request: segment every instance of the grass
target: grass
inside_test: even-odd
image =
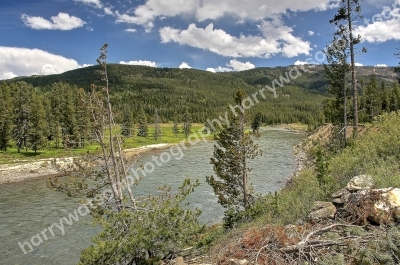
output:
[[[39,149],[35,155],[35,152],[30,150],[26,151],[24,148],[19,154],[16,147],[8,148],[6,152],[0,150],[0,164],[8,164],[26,162],[31,162],[43,159],[84,155],[88,153],[96,153],[100,151],[100,145],[93,143],[89,143],[81,148],[70,148],[66,149],[62,147],[58,148],[54,147],[56,142],[52,141],[47,148],[40,150]],[[130,138],[126,138],[123,144],[124,149],[140,147],[153,144],[166,143],[178,143],[181,141],[186,139],[184,134],[181,133],[175,136],[172,131],[173,123],[169,123],[167,124],[161,124],[162,135],[157,141],[150,136],[148,137],[142,137],[134,136]],[[201,124],[192,124],[192,132],[196,132],[202,129],[203,125]],[[149,134],[152,135],[154,131],[154,126],[149,124]],[[213,139],[213,136],[209,136],[208,139]],[[116,130],[120,130],[119,126]],[[181,123],[179,128],[182,128]]]

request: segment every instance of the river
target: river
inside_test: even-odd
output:
[[[74,213],[79,207],[78,200],[46,188],[45,179],[41,178],[17,183],[0,185],[0,264],[14,265],[21,264],[53,265],[76,264],[79,260],[80,251],[91,244],[90,238],[101,229],[90,226],[90,216],[84,214],[84,211],[78,212],[78,221],[69,218],[71,226],[64,223],[64,236],[61,230],[53,227],[54,234],[44,230],[54,224],[60,224],[60,218],[68,218],[69,213]],[[211,187],[205,181],[205,176],[213,174],[210,158],[213,153],[213,141],[200,142],[187,148],[184,152],[184,156],[179,160],[172,158],[169,162],[155,168],[153,172],[145,176],[134,190],[135,195],[154,193],[157,187],[167,184],[175,189],[181,184],[185,178],[198,179],[201,184],[188,199],[192,207],[200,208],[202,212],[199,221],[206,224],[221,222],[223,215],[223,208],[219,205]],[[303,139],[304,135],[282,129],[268,128],[262,128],[260,138],[256,140],[263,154],[252,161],[250,165],[253,169],[249,174],[254,188],[254,192],[264,194],[280,189],[284,184],[285,180],[293,174],[297,165],[292,148]],[[144,164],[152,160],[152,156],[158,156],[169,149],[148,152],[142,155],[140,163]],[[29,242],[34,250],[29,252],[30,248],[24,242]],[[22,248],[27,252],[25,255]],[[35,245],[31,243],[32,238]]]

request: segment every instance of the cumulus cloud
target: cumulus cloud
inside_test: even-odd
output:
[[[135,65],[139,65],[146,66],[155,67],[159,66],[153,61],[139,60],[134,60],[136,61],[131,61],[127,62],[123,61],[120,61],[120,64]]]
[[[214,68],[207,68],[206,71],[213,72],[213,73],[220,72],[230,72],[235,71],[231,68],[229,68],[218,66],[220,67]]]
[[[80,67],[76,60],[66,58],[62,56],[49,53],[43,50],[0,46],[0,79],[6,79],[18,76],[44,75],[61,73],[66,71],[75,69]]]
[[[304,61],[297,60],[294,64],[295,65],[307,65],[308,63]]]
[[[3,72],[5,73],[0,73],[0,80],[11,79],[18,76],[19,75],[17,75],[12,72]]]
[[[255,68],[255,65],[249,62],[244,62],[238,61],[234,59],[232,60],[230,60],[229,64],[226,65],[229,66],[233,68],[235,72],[236,71],[240,71],[247,70]]]
[[[206,71],[212,72],[214,73],[219,72],[223,72],[242,71],[247,70],[255,68],[255,65],[249,62],[242,62],[235,59],[231,60],[225,65],[229,67],[222,67],[220,66],[216,68],[207,68]]]
[[[258,27],[259,31],[266,37],[258,36],[248,36],[242,35],[238,37],[233,36],[220,29],[214,29],[214,26],[211,22],[205,29],[197,28],[195,24],[190,24],[187,30],[183,30],[166,27],[159,30],[162,43],[175,42],[182,45],[187,45],[216,53],[220,55],[234,57],[263,57],[267,58],[280,53],[287,57],[293,57],[303,53],[308,55],[311,48],[309,42],[304,41],[297,37],[294,37],[291,33],[293,29],[283,25],[281,19],[275,19],[271,21],[263,21]]]
[[[312,35],[316,34],[312,31],[308,31],[308,35],[310,36],[314,36]]]
[[[355,66],[363,66],[363,64],[359,63],[358,64],[356,61]]]
[[[193,68],[189,66],[186,62],[182,62],[178,68],[183,69],[190,69]]]
[[[281,14],[285,14],[289,11],[297,12],[313,10],[321,11],[337,6],[337,0],[307,0],[303,1],[293,0],[282,1],[268,0],[250,0],[246,1],[238,0],[222,0],[218,1],[210,0],[147,0],[144,4],[137,7],[127,14],[123,14],[117,13],[118,22],[123,22],[139,24],[148,27],[153,27],[153,23],[156,18],[165,17],[173,17],[185,14],[193,14],[199,23],[208,19],[217,19],[226,16],[234,17],[237,21],[241,22],[247,20],[260,21],[266,18],[271,18]]]
[[[77,28],[82,27],[86,22],[77,17],[64,13],[60,12],[57,16],[52,16],[50,21],[41,17],[27,16],[29,15],[23,14],[21,17],[25,25],[33,29],[40,30],[40,29],[57,30],[71,30]]]
[[[100,8],[104,7],[103,6],[100,0],[73,0],[76,2],[81,2],[87,5],[90,5],[100,9]]]
[[[355,31],[356,34],[360,34],[362,37],[362,41],[367,41],[373,43],[379,43],[384,42],[388,40],[400,40],[400,31],[398,30],[400,22],[400,8],[398,7],[392,9],[388,7],[384,7],[382,13],[375,15],[372,19],[372,23],[365,25],[360,25]]]
[[[83,68],[91,66],[93,66],[93,64],[84,64],[78,68]]]
[[[376,64],[375,67],[389,67],[385,64]]]

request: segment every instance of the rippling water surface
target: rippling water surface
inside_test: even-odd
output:
[[[60,224],[60,218],[66,217],[78,209],[79,205],[76,199],[69,198],[63,194],[54,192],[47,188],[44,179],[37,179],[19,183],[0,185],[0,264],[28,264],[53,265],[76,264],[79,260],[80,251],[91,244],[90,238],[100,230],[90,226],[90,216],[79,216],[79,221],[72,220],[71,226],[63,222],[66,235],[62,235],[59,229],[53,226],[54,236],[48,231],[43,232],[49,238],[45,241],[41,232],[55,223]],[[198,179],[201,184],[189,198],[192,207],[200,208],[203,212],[199,219],[203,223],[210,224],[221,221],[223,216],[223,208],[218,204],[211,187],[205,181],[205,176],[213,174],[210,158],[213,153],[213,142],[210,141],[206,143],[202,142],[192,146],[185,150],[183,159],[177,160],[172,156],[170,162],[156,168],[152,173],[145,176],[134,190],[135,194],[143,194],[154,193],[157,187],[167,184],[175,189],[181,184],[185,178]],[[279,129],[263,129],[260,137],[257,141],[264,155],[252,161],[250,165],[253,169],[250,173],[251,181],[254,187],[254,192],[263,194],[280,189],[283,185],[286,178],[290,177],[297,167],[293,154],[292,147],[301,141],[303,135]],[[40,243],[36,236],[33,242],[37,243],[37,246],[32,246],[34,250],[24,254],[18,242],[30,241],[38,233],[44,243]],[[152,156],[157,156],[169,149],[150,152],[142,156],[140,163],[152,162]],[[26,251],[30,248],[25,246]]]

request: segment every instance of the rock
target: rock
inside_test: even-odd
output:
[[[400,220],[400,189],[396,188],[388,188],[384,189],[377,189],[365,190],[360,193],[360,199],[367,200],[369,195],[369,197],[374,203],[374,204],[367,213],[367,218],[372,221],[379,224],[385,224]]]
[[[315,201],[314,204],[308,217],[309,217],[310,220],[317,221],[325,219],[333,219],[335,215],[336,211],[336,207],[334,206],[332,202]]]
[[[360,175],[352,178],[348,184],[347,183],[346,189],[351,192],[356,192],[360,190],[363,190],[372,188],[373,184],[373,179],[371,176],[367,175]]]
[[[332,194],[332,199],[333,197],[332,203],[333,203],[338,206],[342,206],[348,201],[351,194],[348,190],[344,189],[342,189]]]

